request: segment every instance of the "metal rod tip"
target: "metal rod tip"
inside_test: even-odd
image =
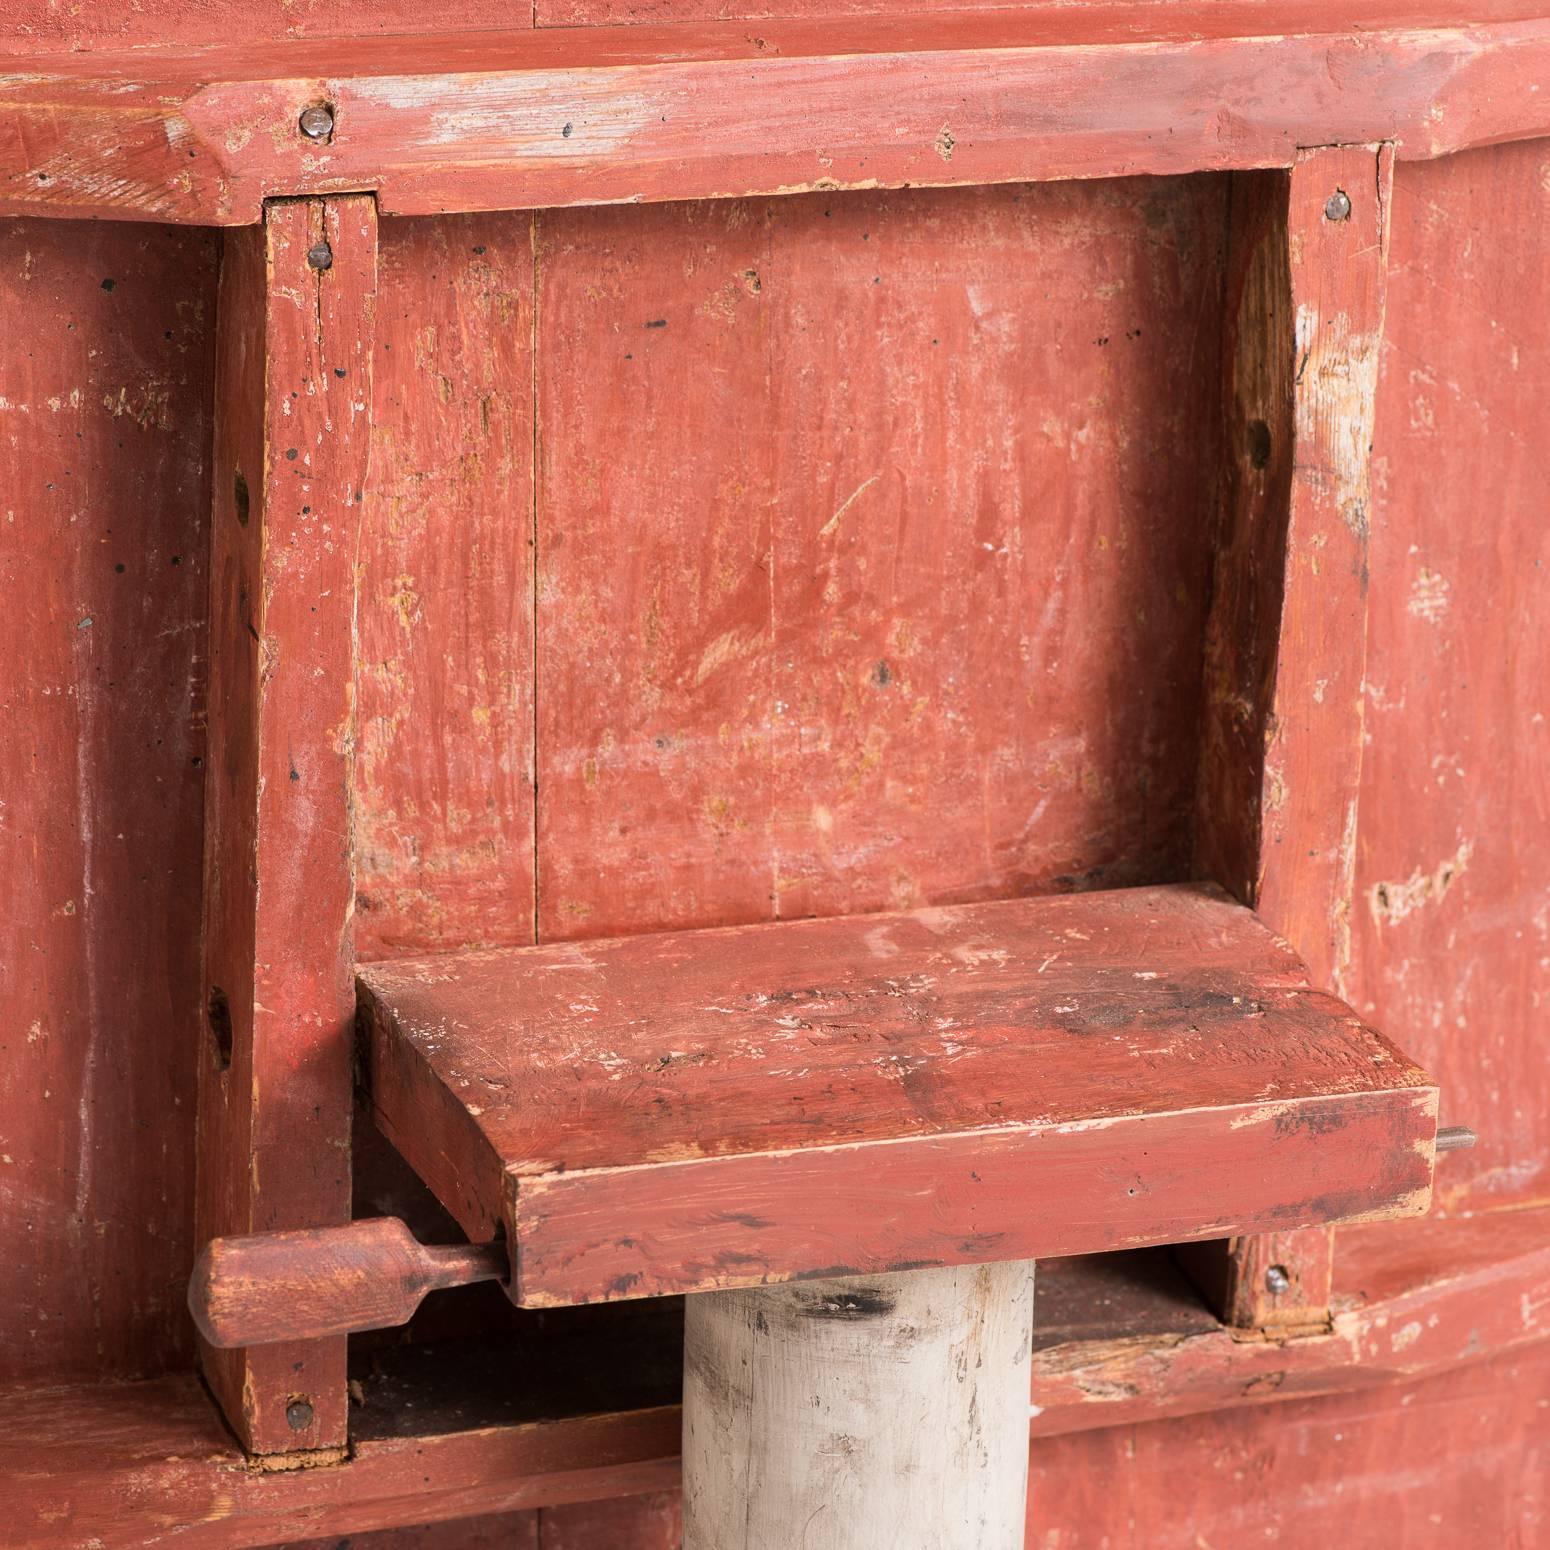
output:
[[[1436,1149],[1438,1153],[1473,1148],[1477,1140],[1476,1131],[1466,1126],[1441,1127],[1436,1134]]]

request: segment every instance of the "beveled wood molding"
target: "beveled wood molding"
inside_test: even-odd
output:
[[[935,186],[1290,166],[1303,146],[1393,141],[1402,160],[1550,133],[1550,21],[1543,0],[1479,3],[1446,11],[1376,0],[1331,7],[1302,0],[1154,5],[1126,3],[812,20],[662,24],[40,55],[0,81],[0,213],[230,226],[257,222],[266,197],[373,191],[385,215],[766,195],[849,188]]]

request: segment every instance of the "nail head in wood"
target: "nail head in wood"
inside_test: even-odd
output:
[[[308,1400],[303,1398],[291,1401],[286,1408],[286,1422],[293,1431],[304,1431],[312,1425],[314,1417],[313,1407]]]
[[[331,248],[327,242],[319,242],[308,249],[307,260],[310,266],[316,270],[325,271],[331,268],[333,263],[333,256]]]
[[[1342,222],[1350,218],[1352,211],[1351,200],[1344,190],[1338,189],[1327,200],[1324,209],[1326,219],[1333,222]]]
[[[299,116],[298,127],[303,135],[314,141],[325,142],[331,140],[335,125],[332,109],[327,104],[314,104],[305,108]]]
[[[1269,1267],[1266,1272],[1265,1280],[1267,1289],[1274,1296],[1281,1296],[1290,1290],[1292,1284],[1290,1275],[1284,1267],[1278,1264]]]

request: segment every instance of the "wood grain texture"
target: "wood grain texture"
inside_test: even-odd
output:
[[[1373,446],[1379,354],[1384,329],[1394,152],[1392,146],[1335,148],[1302,153],[1290,174],[1287,247],[1293,332],[1292,449],[1274,686],[1266,725],[1255,907],[1305,958],[1315,981],[1347,995],[1363,750]],[[1321,1319],[1329,1293],[1333,1249],[1327,1232],[1313,1230],[1270,1243],[1246,1239],[1231,1252],[1226,1307],[1230,1321],[1248,1326],[1283,1326]],[[1283,1270],[1291,1284],[1283,1291],[1270,1278],[1273,1267]],[[1329,200],[1347,199],[1349,214],[1331,214]]]
[[[1256,903],[1260,888],[1267,733],[1271,723],[1285,583],[1286,543],[1293,463],[1295,347],[1287,223],[1289,176],[1263,173],[1231,177],[1222,348],[1220,508],[1204,654],[1205,687],[1194,837],[1196,872],[1219,882],[1246,903]]]
[[[545,939],[839,912],[1178,878],[1187,871],[1209,530],[1197,520],[1213,470],[1170,453],[1214,407],[1214,384],[1197,364],[1214,356],[1223,190],[1195,179],[723,204],[543,216],[539,226],[539,913]]]
[[[1382,0],[1331,11],[1313,2],[1162,7],[1144,3],[828,20],[546,29],[382,39],[56,55],[4,84],[5,132],[0,141],[0,212],[249,225],[267,198],[374,190],[386,214],[711,198],[834,188],[971,184],[1292,165],[1302,145],[1391,141],[1413,158],[1550,132],[1550,107],[1536,88],[1550,62],[1550,23],[1539,0],[1487,0],[1473,13],[1421,11]],[[298,113],[318,101],[334,105],[337,129],[326,143],[299,134]]]
[[[209,44],[212,39],[241,38],[251,44],[327,38],[397,36],[450,29],[510,28],[529,25],[532,7],[517,0],[452,0],[429,11],[412,0],[225,0],[202,0],[196,7],[181,0],[143,0],[125,7],[71,5],[60,0],[9,0],[0,22],[0,56],[11,54],[33,58],[50,53]]]
[[[370,468],[362,514],[358,679],[359,750],[355,773],[358,950],[363,957],[533,941],[533,565],[532,218],[496,215],[428,221],[390,221],[382,224]]]
[[[1303,153],[1290,175],[1288,251],[1294,331],[1293,436],[1290,502],[1275,681],[1267,737],[1256,909],[1306,960],[1314,980],[1342,994],[1348,971],[1363,730],[1371,512],[1371,465],[1379,353],[1383,336],[1393,148],[1354,147]],[[1328,201],[1344,197],[1350,213],[1332,219]]]
[[[388,1328],[406,1324],[429,1292],[505,1277],[505,1253],[490,1245],[422,1245],[397,1218],[375,1218],[336,1226],[213,1239],[200,1253],[190,1283],[188,1305],[203,1340],[224,1349]]]
[[[1384,313],[1393,156],[1391,147],[1345,147],[1303,153],[1287,179],[1239,177],[1234,187],[1227,325],[1223,526],[1206,657],[1206,728],[1196,827],[1197,867],[1237,890],[1306,959],[1315,982],[1343,992],[1349,966],[1364,728],[1372,448]],[[1327,1303],[1331,1252],[1327,1234],[1313,1232],[1269,1245],[1244,1241],[1216,1267],[1208,1254],[1193,1252],[1188,1260],[1229,1321],[1258,1325],[1318,1322]],[[1279,1292],[1266,1277],[1273,1267],[1284,1269],[1291,1284]]]
[[[610,1546],[639,1550],[682,1550],[682,1505],[677,1491],[545,1509],[540,1513],[539,1550],[607,1550]]]
[[[1183,886],[400,961],[362,970],[377,1121],[476,1241],[504,1228],[514,1258],[513,1300],[532,1306],[753,1284],[766,1280],[1057,1254],[1426,1209],[1437,1097],[1426,1076],[1307,980],[1287,948],[1217,891]]]
[[[1550,1381],[1550,1350],[1541,1345],[1528,1353],[1413,1384],[1249,1412],[1230,1412],[1040,1441],[1031,1452],[1029,1543],[1055,1550],[1105,1550],[1117,1544],[1145,1545],[1150,1550],[1197,1550],[1204,1545],[1280,1544],[1403,1545],[1408,1550],[1447,1550],[1460,1544],[1538,1547],[1550,1529],[1545,1493]]]
[[[348,1550],[545,1550],[540,1534],[541,1511],[534,1511],[381,1529],[343,1538],[337,1535],[291,1541],[273,1550],[341,1550],[341,1544]],[[648,1550],[628,1540],[621,1550]],[[594,1541],[589,1550],[608,1550],[607,1543]]]
[[[336,1550],[339,1538],[427,1522],[527,1512],[544,1505],[662,1491],[677,1484],[678,1407],[576,1417],[493,1428],[462,1428],[411,1436],[356,1435],[348,1466],[263,1471],[249,1467],[195,1376],[177,1375],[149,1381],[78,1389],[33,1389],[0,1394],[9,1533],[29,1550],[77,1550],[94,1540],[112,1550],[244,1550],[321,1537]]]
[[[907,1541],[938,1550],[1023,1550],[1028,1468],[1028,1365],[1034,1313],[1033,1262],[1011,1262],[723,1292],[687,1299],[685,1328],[683,1466],[684,1550],[769,1550],[778,1545],[822,1544],[828,1550],[892,1550],[907,1524]]]
[[[0,1382],[38,1382],[148,1375],[189,1354],[180,1290],[191,1257],[193,1050],[200,1040],[198,933],[207,507],[217,241],[205,234],[142,226],[99,227],[7,220],[0,224],[0,618],[0,1206]]]
[[[361,492],[366,464],[377,223],[370,198],[277,204],[262,227],[231,238],[224,258],[218,343],[211,577],[210,775],[206,783],[204,982],[209,1016],[199,1068],[197,1238],[334,1224],[348,1219],[354,890],[351,837],[354,586]],[[204,1354],[204,1371],[240,1439],[256,1453],[339,1447],[345,1440],[344,1346],[335,1343]],[[332,248],[331,268],[312,267],[307,254],[321,242]]]
[[[1460,158],[1421,173],[1407,167],[1396,178],[1388,327],[1379,384],[1367,724],[1353,928],[1353,997],[1444,1077],[1447,1114],[1479,1130],[1478,1149],[1450,1161],[1438,1206],[1454,1213],[1550,1201],[1550,1074],[1541,1037],[1550,998],[1550,600],[1543,401],[1538,385],[1550,379],[1550,147],[1540,144]]]

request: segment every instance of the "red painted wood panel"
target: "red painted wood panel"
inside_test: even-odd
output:
[[[191,1255],[194,1053],[202,1038],[198,958],[208,475],[216,245],[208,234],[151,227],[0,221],[0,594],[0,993],[0,1377],[5,1383],[148,1373],[189,1351],[182,1287]]]
[[[675,1492],[545,1509],[540,1515],[538,1550],[679,1550],[682,1534],[682,1509],[680,1496]]]
[[[1420,1383],[1344,1396],[1038,1440],[1030,1454],[1029,1545],[1040,1550],[1196,1550],[1265,1544],[1452,1550],[1465,1545],[1537,1550],[1550,1540],[1550,1350],[1543,1346],[1510,1360],[1484,1363]]]
[[[1542,1030],[1550,992],[1550,573],[1550,481],[1544,463],[1544,385],[1550,381],[1550,145],[1542,143],[1466,156],[1396,174],[1388,325],[1377,419],[1367,724],[1356,884],[1353,999],[1442,1078],[1445,1116],[1479,1129],[1479,1147],[1451,1162],[1438,1200],[1443,1210],[1476,1210],[1550,1200],[1550,1065],[1544,1060]]]
[[[356,1533],[289,1541],[270,1550],[548,1550],[548,1542],[540,1537],[540,1512],[534,1511],[469,1518]],[[583,1550],[647,1550],[631,1542],[610,1544],[606,1541],[595,1541]]]
[[[358,948],[362,957],[533,940],[533,575],[532,219],[524,214],[385,222],[382,235],[371,460],[362,520],[357,657],[359,740],[355,784]]]
[[[545,937],[886,907],[1179,876],[1187,866],[1208,555],[1210,458],[1175,456],[1211,417],[1221,276],[1222,187],[1186,179],[546,215],[539,226],[539,924]]]
[[[72,3],[68,0],[9,0],[0,21],[0,54],[175,45],[205,45],[216,40],[241,37],[252,42],[413,33],[450,28],[510,28],[531,25],[532,0],[448,0],[430,9],[411,0],[199,0],[142,0],[126,6]]]

